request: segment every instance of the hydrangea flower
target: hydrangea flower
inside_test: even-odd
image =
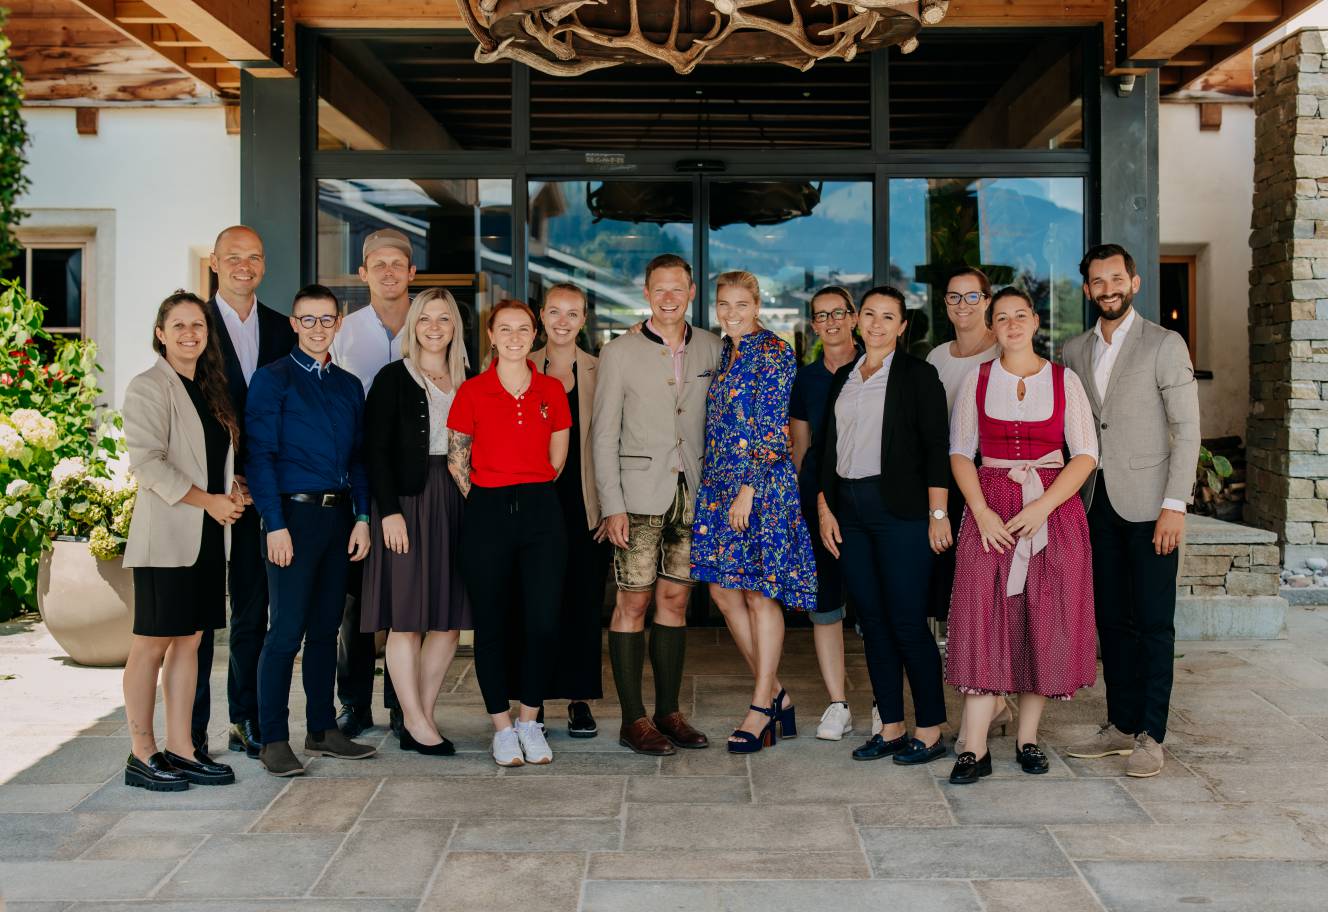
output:
[[[83,459],[79,457],[67,457],[59,461],[53,469],[51,475],[51,480],[53,484],[57,485],[80,476],[86,472],[86,466]]]
[[[49,450],[54,449],[58,443],[58,429],[55,422],[34,409],[18,409],[11,414],[10,421],[19,432],[27,444],[35,448]]]
[[[5,490],[6,497],[19,497],[25,494],[32,486],[27,480],[20,478],[14,478],[8,485]]]
[[[19,432],[8,423],[0,423],[0,457],[7,458],[16,458],[22,453],[24,445],[23,439]]]

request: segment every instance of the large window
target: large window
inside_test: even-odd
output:
[[[1084,249],[1083,182],[1081,178],[909,178],[890,181],[890,278],[906,292],[911,315],[910,342],[920,353],[952,337],[942,297],[949,274],[965,265],[982,267],[995,286],[1014,285],[1029,293],[1043,324],[1039,339],[1043,353],[1057,353],[1065,341],[1084,330],[1084,302],[1077,265]]]
[[[86,308],[85,293],[85,244],[51,241],[27,244],[12,262],[3,278],[18,279],[30,296],[46,307],[42,326],[53,334],[79,336],[83,334],[83,316]]]

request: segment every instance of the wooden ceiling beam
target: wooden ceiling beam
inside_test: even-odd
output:
[[[286,0],[287,17],[300,25],[329,28],[343,27],[380,28],[464,28],[464,21],[457,5],[460,0],[398,0],[368,3],[363,0]]]
[[[151,30],[152,43],[158,47],[206,47],[206,43],[177,26],[169,25],[152,25]]]
[[[152,6],[172,23],[187,31],[224,58],[234,61],[270,61],[271,44],[270,37],[270,3],[266,0],[151,0]]]
[[[122,20],[116,17],[126,9],[125,0],[71,0],[76,6],[142,47],[154,52],[157,57],[185,76],[194,78],[218,93],[224,93],[232,91],[229,87],[222,89],[212,72],[191,69],[185,60],[188,48],[156,46],[153,42],[153,24],[160,25],[165,23],[147,23]],[[146,6],[140,3],[133,6]]]
[[[119,22],[131,25],[170,24],[170,19],[148,4],[139,0],[113,0],[113,18]]]
[[[1275,22],[1282,18],[1282,0],[1256,0],[1238,13],[1229,17],[1227,21],[1246,23],[1262,23]]]
[[[1224,29],[1237,32],[1234,41],[1243,39],[1243,25],[1230,23],[1231,17],[1241,12],[1250,5],[1250,0],[1130,0],[1127,9],[1127,58],[1132,61],[1166,61],[1191,45],[1198,43],[1231,43],[1228,39],[1205,42],[1204,38]]]

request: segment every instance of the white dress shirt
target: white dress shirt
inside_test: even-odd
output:
[[[836,471],[839,477],[846,479],[861,479],[881,474],[881,454],[884,405],[890,370],[895,352],[893,350],[884,360],[880,369],[865,381],[862,376],[862,368],[866,360],[865,353],[857,361],[834,405],[837,433]]]
[[[259,348],[259,321],[257,299],[253,299],[247,318],[242,320],[236,311],[218,291],[214,298],[217,303],[224,325],[234,348],[247,386],[258,366]]]
[[[1048,420],[1054,409],[1054,386],[1052,366],[1048,361],[1036,375],[1024,378],[1025,396],[1020,401],[1017,389],[1020,378],[1006,371],[998,359],[992,362],[986,393],[984,408],[989,418],[1004,421],[1038,422]],[[1090,401],[1077,375],[1066,368],[1064,375],[1066,407],[1064,418],[1064,435],[1071,457],[1087,455],[1098,458],[1098,440]],[[951,418],[950,453],[972,459],[978,451],[980,438],[977,390],[980,368],[973,368],[959,390]]]
[[[353,374],[361,381],[366,395],[377,373],[388,364],[401,359],[405,327],[393,337],[371,305],[362,308],[346,317],[333,343],[331,351],[334,363]]]
[[[1100,402],[1104,400],[1111,375],[1124,343],[1124,339],[1135,322],[1136,313],[1132,306],[1127,315],[1113,333],[1111,343],[1105,340],[1101,327],[1101,317],[1094,325],[1093,369],[1094,381]],[[1187,512],[1187,505],[1181,500],[1165,498],[1160,508],[1183,513]]]

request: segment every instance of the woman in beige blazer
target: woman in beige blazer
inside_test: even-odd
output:
[[[237,491],[232,495],[233,455],[239,427],[227,392],[224,368],[209,309],[199,297],[178,291],[161,303],[155,323],[153,349],[161,356],[153,367],[132,379],[126,392],[123,413],[130,468],[139,485],[123,563],[133,569],[135,588],[134,636],[123,679],[126,712],[131,736],[131,752],[126,762],[125,784],[155,791],[179,791],[192,784],[215,785],[235,782],[231,767],[217,763],[191,741],[191,714],[198,673],[197,654],[202,630],[225,627],[226,528],[243,514],[243,501]],[[153,728],[156,681],[161,671],[166,711],[166,750],[159,753]]]
[[[567,393],[573,420],[567,459],[556,484],[566,526],[568,553],[557,660],[550,696],[569,700],[568,732],[573,737],[588,738],[597,735],[597,727],[587,701],[602,698],[601,620],[611,548],[607,543],[599,507],[589,435],[595,390],[597,359],[577,346],[577,339],[587,320],[587,301],[583,290],[566,283],[552,286],[545,295],[541,318],[547,344],[530,355],[537,370],[561,381]]]

